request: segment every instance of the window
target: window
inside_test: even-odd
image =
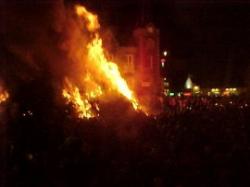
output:
[[[130,55],[127,55],[127,64],[128,68],[132,70],[134,66],[134,62],[133,64],[134,60],[134,56],[132,54],[128,54]]]
[[[128,64],[133,63],[133,55],[127,55],[127,60]]]
[[[114,61],[114,56],[115,55],[111,54],[109,56],[110,61]]]

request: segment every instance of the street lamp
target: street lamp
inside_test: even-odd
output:
[[[166,50],[164,51],[163,52],[163,56],[166,57],[168,53]]]

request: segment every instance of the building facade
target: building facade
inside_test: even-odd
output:
[[[117,51],[116,57],[120,63],[121,69],[123,74],[131,87],[135,90],[140,102],[146,109],[150,113],[156,113],[161,111],[162,107],[162,92],[163,94],[162,80],[160,72],[160,57],[159,30],[150,24],[144,27],[139,27],[134,30],[133,35],[134,44],[130,46],[124,46],[120,47]]]

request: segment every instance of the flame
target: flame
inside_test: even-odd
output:
[[[1,92],[0,93],[0,104],[6,102],[9,97],[9,93],[7,91],[3,91]]]
[[[86,48],[87,52],[86,58],[80,59],[81,63],[85,63],[88,74],[87,72],[85,75],[78,75],[82,77],[83,84],[79,86],[71,81],[67,77],[65,80],[64,88],[62,92],[63,97],[66,99],[67,103],[71,103],[76,111],[76,112],[80,118],[87,118],[87,119],[98,116],[99,107],[96,101],[102,96],[105,95],[105,89],[102,87],[104,86],[119,93],[123,96],[129,100],[135,110],[140,109],[139,104],[136,98],[133,93],[130,89],[125,79],[123,79],[121,75],[118,67],[115,63],[110,61],[106,58],[103,46],[102,41],[97,31],[100,27],[98,20],[98,16],[90,12],[83,6],[77,5],[75,8],[76,14],[80,17],[78,18],[83,18],[86,22],[86,27],[89,33],[93,33],[90,35],[91,40],[87,44],[87,46],[83,46],[81,47]]]
[[[86,19],[87,23],[87,27],[88,31],[92,32],[100,28],[100,25],[98,21],[98,16],[88,11],[85,7],[80,5],[76,5],[76,12],[78,16],[83,18]]]
[[[88,48],[88,57],[90,61],[95,67],[99,67],[98,71],[110,82],[110,86],[128,99],[132,103],[134,108],[138,110],[138,103],[135,98],[132,92],[129,88],[126,81],[123,79],[121,75],[118,67],[115,63],[111,62],[108,61],[104,54],[102,43],[102,40],[97,34],[96,37],[89,43]]]
[[[86,93],[85,94],[81,94],[79,88],[71,83],[66,77],[65,82],[65,87],[62,92],[62,93],[64,97],[67,101],[67,103],[72,103],[73,107],[76,111],[78,115],[79,118],[87,118],[87,119],[95,117],[96,115],[91,104],[91,100],[95,100],[94,99],[102,94],[102,90],[101,92],[100,88]],[[96,111],[99,111],[99,106],[95,104],[94,106]]]

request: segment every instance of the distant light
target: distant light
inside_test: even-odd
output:
[[[218,88],[212,88],[211,91],[213,94],[218,95],[220,94],[220,89]]]
[[[232,95],[238,95],[239,93],[238,89],[236,88],[226,88],[223,93],[223,95],[227,96]]]
[[[193,85],[192,81],[190,77],[188,77],[185,83],[185,88],[188,89],[192,89]]]
[[[188,92],[184,92],[183,95],[187,97],[193,96],[192,95],[192,93]]]
[[[200,93],[200,87],[196,85],[194,86],[193,87],[193,92],[197,94]]]
[[[30,110],[27,111],[28,115],[32,116],[33,114],[34,113]]]
[[[170,96],[174,96],[176,94],[174,92],[170,92],[169,95]]]
[[[27,111],[22,113],[23,118],[24,117],[33,116],[33,112],[31,110],[27,110]]]
[[[226,89],[223,93],[223,96],[229,96],[230,94],[231,93],[227,90]]]
[[[163,56],[165,56],[166,57],[168,53],[167,51],[163,51]]]
[[[162,58],[161,61],[161,65],[163,69],[165,65],[165,62],[166,60]]]
[[[199,90],[200,89],[199,86],[194,86],[193,89],[195,90]]]

